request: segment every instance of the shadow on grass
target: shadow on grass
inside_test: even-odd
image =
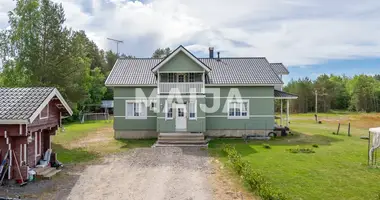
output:
[[[101,156],[93,152],[90,152],[82,148],[80,148],[68,149],[59,144],[56,144],[52,143],[52,147],[54,152],[57,153],[58,159],[61,162],[65,164],[71,163],[75,163],[86,162],[94,160],[99,158]]]

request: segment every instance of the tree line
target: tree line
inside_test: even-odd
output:
[[[132,56],[123,54],[119,55],[111,51],[106,51],[101,49],[92,41],[87,36],[84,30],[74,30],[69,27],[65,26],[65,14],[62,4],[55,3],[50,0],[17,0],[15,8],[8,13],[9,23],[9,27],[0,32],[0,57],[2,66],[0,68],[0,87],[56,87],[68,102],[76,114],[88,105],[100,105],[102,100],[113,100],[113,94],[112,89],[107,89],[104,85],[105,80],[116,61],[119,57],[134,57]],[[158,49],[153,53],[152,57],[160,58],[170,53],[170,48]]]
[[[296,80],[292,80],[284,87],[284,91],[290,92],[298,95],[298,100],[291,100],[291,108],[292,112],[303,113],[315,111],[316,93],[317,95],[317,108],[319,112],[328,112],[331,110],[346,110],[362,112],[380,112],[380,75],[373,75],[375,76],[360,74],[362,75],[356,75],[352,77],[331,75],[324,74],[317,77],[317,79],[313,81],[307,77]]]

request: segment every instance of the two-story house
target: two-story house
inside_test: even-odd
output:
[[[274,104],[275,99],[293,99],[298,97],[281,91],[283,83],[282,76],[290,72],[280,63],[269,63],[265,57],[220,57],[219,52],[215,58],[213,48],[210,48],[209,58],[198,58],[181,45],[169,55],[163,59],[145,58],[122,58],[117,60],[105,83],[107,87],[112,87],[114,91],[114,122],[115,138],[140,138],[157,137],[159,133],[195,133],[218,137],[240,137],[244,134],[250,134],[255,133],[266,134],[273,129],[275,118]]]

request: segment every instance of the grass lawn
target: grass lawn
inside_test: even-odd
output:
[[[150,147],[156,140],[115,140],[113,137],[113,133],[112,122],[102,121],[95,121],[82,124],[76,123],[65,125],[65,132],[58,132],[56,136],[53,136],[52,147],[58,155],[59,160],[64,163],[74,163],[91,161],[101,157],[110,153],[114,153],[128,150],[132,148],[143,147]]]
[[[254,168],[264,173],[270,182],[281,191],[288,194],[293,199],[375,199],[376,194],[380,194],[379,179],[380,181],[380,169],[367,167],[367,140],[363,140],[359,138],[362,135],[368,135],[368,127],[380,126],[380,114],[330,114],[320,115],[321,124],[316,124],[313,120],[313,114],[306,114],[304,115],[292,115],[291,127],[295,135],[276,139],[266,142],[271,145],[271,149],[265,149],[262,145],[263,141],[252,141],[246,144],[240,139],[233,140],[223,139],[213,140],[210,144],[210,151],[221,158],[224,163],[226,160],[220,152],[220,148],[224,142],[234,145],[238,151],[242,154],[243,158],[249,161]],[[320,146],[314,149],[316,153],[312,154],[290,153],[285,149],[294,148],[312,148],[313,143]],[[351,122],[352,137],[347,137],[347,124]],[[340,131],[340,135],[333,135],[332,132],[336,132],[338,121],[342,124]]]

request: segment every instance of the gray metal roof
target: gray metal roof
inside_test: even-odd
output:
[[[277,73],[275,74],[282,75],[288,75],[289,73],[288,69],[281,63],[270,63],[271,68]]]
[[[221,59],[200,58],[199,60],[208,66],[211,70],[208,74],[207,84],[211,84],[283,84],[282,80],[281,80],[271,67],[266,58],[219,58]],[[156,85],[156,79],[155,74],[150,70],[154,67],[163,59],[139,58],[133,58],[131,59],[119,59],[115,64],[105,83],[107,86],[128,85]]]
[[[55,88],[45,88],[38,87],[34,88],[0,88],[0,120],[26,120],[30,118],[34,113],[37,109],[52,92]]]
[[[297,99],[298,97],[298,95],[293,94],[282,91],[276,90],[274,90],[274,97],[278,99]]]

